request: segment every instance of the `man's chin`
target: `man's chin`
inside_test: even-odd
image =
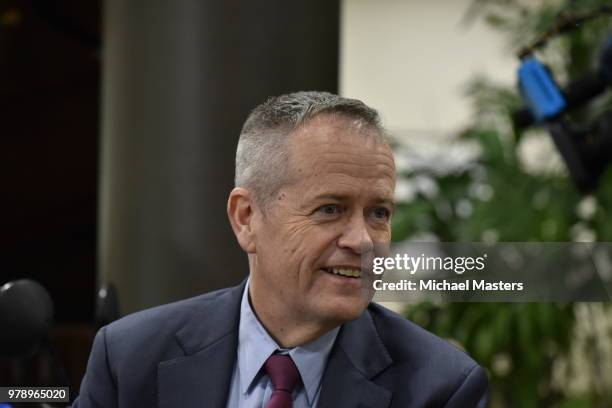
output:
[[[352,302],[335,302],[328,306],[325,314],[328,320],[333,321],[337,325],[343,324],[359,318],[365,309],[366,309],[369,302],[364,301],[364,298],[357,301],[353,300]]]

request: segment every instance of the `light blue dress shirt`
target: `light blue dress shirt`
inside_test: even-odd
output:
[[[263,367],[266,360],[278,350],[282,354],[287,354],[292,358],[298,369],[302,381],[298,383],[292,395],[293,403],[293,408],[317,408],[321,387],[321,381],[327,362],[328,357],[339,331],[339,327],[328,332],[316,339],[304,345],[290,349],[282,349],[270,336],[256,317],[251,307],[248,296],[249,281],[248,280],[242,297],[241,306],[237,354],[227,404],[227,408],[263,408],[270,398],[273,390],[273,386]]]

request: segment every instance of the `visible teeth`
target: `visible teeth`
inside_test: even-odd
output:
[[[341,275],[343,276],[354,277],[358,278],[361,277],[361,271],[357,269],[345,268],[339,268],[333,267],[335,268],[331,268],[331,272],[335,274]]]

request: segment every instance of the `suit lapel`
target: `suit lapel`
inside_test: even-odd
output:
[[[393,363],[386,348],[379,337],[370,314],[367,310],[357,320],[343,325],[336,343],[330,355],[326,371],[323,377],[319,407],[386,408],[391,404],[392,392],[372,382],[372,378],[387,368]]]
[[[158,367],[158,385],[159,389],[158,402],[160,408],[224,407],[226,403],[236,355],[241,296],[244,290],[245,281],[239,286],[221,293],[199,306],[197,311],[184,327],[177,332],[176,338],[186,356],[160,363]]]
[[[195,355],[161,363],[158,369],[159,397],[159,408],[167,408],[224,407],[227,398],[233,367],[232,363],[235,357],[235,345],[231,338],[227,337]]]

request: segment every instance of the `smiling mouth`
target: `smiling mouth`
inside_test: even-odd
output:
[[[361,278],[362,274],[361,270],[359,269],[348,267],[330,267],[321,269],[331,274],[342,276],[344,277],[357,279]]]

